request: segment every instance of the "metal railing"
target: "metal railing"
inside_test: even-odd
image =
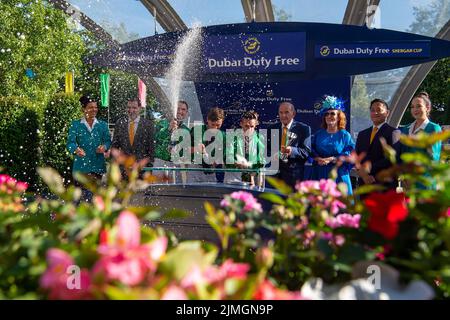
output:
[[[188,179],[187,173],[191,172],[212,173],[244,173],[255,174],[255,184],[253,185],[247,182],[237,180],[224,181],[223,184],[230,185],[239,185],[244,188],[254,188],[262,192],[265,188],[265,179],[266,175],[272,175],[277,173],[277,171],[264,168],[250,169],[228,168],[188,167],[184,167],[181,165],[178,167],[146,167],[142,169],[146,172],[162,172],[167,177],[171,176],[171,180],[166,180],[166,183],[171,184],[176,184],[180,183],[184,184],[194,183]],[[206,184],[209,182],[203,182],[199,181]]]

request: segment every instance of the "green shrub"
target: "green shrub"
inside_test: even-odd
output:
[[[57,170],[67,184],[72,180],[71,168],[72,166],[72,157],[66,149],[67,132],[72,121],[76,119],[80,119],[82,115],[78,95],[59,93],[54,96],[45,108],[42,123],[42,161],[45,166],[50,166]]]
[[[10,96],[11,97],[0,97],[0,167],[3,167],[4,171],[13,177],[21,181],[24,181],[30,184],[31,189],[35,189],[37,182],[37,177],[36,168],[39,164],[39,137],[38,133],[39,125],[39,116],[36,110],[33,110],[29,101],[23,98]]]

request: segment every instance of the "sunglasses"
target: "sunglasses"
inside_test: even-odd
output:
[[[335,112],[328,112],[324,114],[325,118],[327,116],[335,116],[338,114]]]

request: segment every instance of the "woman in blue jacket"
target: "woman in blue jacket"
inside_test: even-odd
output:
[[[411,106],[411,113],[415,120],[414,122],[401,128],[401,133],[411,136],[415,135],[421,131],[430,134],[442,131],[441,127],[437,124],[429,120],[429,116],[431,109],[431,102],[427,93],[425,92],[421,92],[412,99]],[[402,145],[402,153],[407,152],[409,153],[420,152],[427,154],[434,161],[439,161],[440,157],[442,142],[438,141],[427,150],[422,148],[410,147]],[[435,182],[432,185],[427,187],[421,184],[417,184],[417,187],[423,189],[435,189],[436,187]]]
[[[425,92],[421,92],[412,99],[411,106],[411,113],[415,120],[414,122],[401,128],[402,133],[411,136],[416,134],[421,131],[429,134],[443,131],[442,130],[441,127],[437,124],[429,120],[429,116],[431,109],[431,102],[427,93]],[[432,145],[431,150],[428,151],[428,155],[430,156],[432,160],[437,161],[440,159],[441,147],[441,142],[439,141]],[[403,152],[418,152],[416,151],[426,152],[426,150],[418,148],[403,146]]]
[[[66,147],[70,153],[74,155],[73,173],[78,172],[87,174],[98,179],[106,172],[106,167],[104,153],[110,148],[111,142],[111,138],[107,123],[96,119],[98,111],[97,102],[84,96],[80,98],[84,116],[82,119],[73,121],[69,129]]]

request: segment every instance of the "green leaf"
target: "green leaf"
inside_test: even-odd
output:
[[[207,254],[203,251],[201,241],[186,241],[181,243],[176,247],[167,253],[160,265],[162,269],[170,274],[178,280],[181,280],[194,266],[198,266],[199,268],[203,268],[213,263],[216,257],[216,253],[212,252]]]
[[[260,195],[259,198],[267,200],[273,203],[280,204],[280,205],[284,205],[285,202],[283,198],[275,194],[271,193],[264,193]]]
[[[277,178],[269,177],[267,177],[268,182],[274,187],[282,194],[284,195],[288,195],[292,193],[293,191],[293,189],[283,181]]]
[[[426,148],[431,146],[439,141],[447,141],[450,137],[450,130],[439,132],[431,134],[423,132],[422,131],[417,134],[413,136],[403,135],[400,136],[400,142],[405,145],[411,147],[422,148]]]
[[[215,207],[209,202],[207,200],[204,204],[205,211],[206,211],[208,215],[214,215],[216,210],[215,211]]]
[[[129,206],[125,209],[133,213],[140,218],[146,217],[146,215],[154,212],[158,210],[159,208],[156,206]]]
[[[413,153],[404,153],[400,155],[401,159],[406,163],[413,162],[417,162],[425,165],[429,165],[431,162],[431,161],[430,157],[425,154],[421,152],[417,152]]]
[[[192,213],[185,210],[174,208],[164,213],[164,215],[160,218],[165,220],[168,219],[181,219],[186,218],[193,215],[192,214]]]
[[[44,181],[53,193],[54,193],[59,196],[63,194],[65,191],[63,180],[57,171],[49,167],[44,168],[40,167],[37,170],[39,174]]]
[[[396,162],[396,153],[395,149],[388,145],[383,137],[380,137],[380,141],[382,145],[383,149],[383,152],[386,158],[393,164],[397,163]]]

